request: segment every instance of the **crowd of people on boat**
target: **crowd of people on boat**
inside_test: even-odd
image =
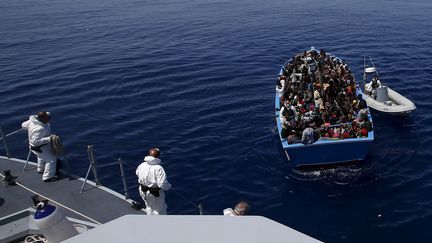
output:
[[[372,124],[369,119],[367,106],[361,95],[356,95],[356,85],[354,76],[346,63],[339,58],[329,55],[323,49],[319,52],[312,50],[294,56],[284,67],[277,80],[276,87],[280,100],[280,108],[279,115],[282,127],[281,136],[287,139],[289,143],[300,143],[309,144],[322,139],[342,139],[362,137],[367,137],[372,128]]]

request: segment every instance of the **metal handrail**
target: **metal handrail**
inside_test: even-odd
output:
[[[21,131],[25,131],[25,129],[23,128],[21,128],[5,135],[4,135],[2,127],[0,125],[0,136],[1,134],[0,140],[2,140],[5,148],[6,152],[8,158],[11,158],[12,156],[8,148],[6,138],[10,136],[20,132]],[[29,146],[29,150],[26,159],[23,169],[23,172],[26,171],[32,152]],[[63,170],[67,172],[65,173],[69,173],[69,170],[70,168],[66,158],[66,155],[64,155],[62,161],[66,167],[67,168]]]
[[[364,57],[363,74],[363,83],[367,82],[366,81],[366,77],[367,75],[365,71],[368,61],[367,63],[366,59],[369,58],[369,63],[371,63],[373,68],[375,69],[375,72],[378,77],[379,77],[379,75],[375,65],[373,61],[371,56],[367,55],[362,56]]]
[[[102,165],[98,165],[94,151],[94,146],[92,145],[88,145],[87,150],[88,155],[90,164],[86,174],[86,176],[83,183],[81,188],[80,193],[82,193],[87,182],[90,172],[91,171],[92,171],[97,185],[101,185],[101,184],[98,177],[97,170],[97,169],[114,165],[119,165],[123,183],[125,194],[124,192],[125,199],[129,199],[129,196],[128,189],[125,177],[123,165],[123,162],[120,157],[116,162],[114,162]]]
[[[122,177],[122,179],[124,187],[125,195],[125,199],[128,199],[129,197],[126,181],[123,167],[123,163],[120,157],[118,160],[118,162],[119,164]]]
[[[90,164],[87,173],[80,191],[81,194],[87,181],[91,170],[95,179],[96,185],[101,185],[97,172],[98,168],[115,165],[119,165],[123,183],[125,194],[125,199],[129,199],[129,195],[123,166],[123,162],[120,158],[115,162],[98,166],[98,165],[94,151],[94,145],[88,145],[87,151],[89,159]],[[8,158],[11,158],[11,154],[9,150],[6,138],[12,135],[25,130],[21,128],[5,135],[1,126],[0,127],[0,140],[2,140]],[[22,171],[26,171],[31,154],[31,150],[29,149],[25,164]],[[66,168],[69,169],[68,163]]]
[[[7,157],[9,158],[11,157],[7,144],[4,134],[3,130],[0,126],[0,133],[2,137],[3,142],[5,149]]]
[[[97,185],[101,185],[101,184],[98,177],[97,171],[98,165],[98,161],[97,163],[96,157],[94,153],[93,145],[88,145],[88,147],[87,151],[90,163],[90,165],[89,169],[91,168],[93,174],[95,179],[95,181]],[[88,173],[87,174],[88,176]]]
[[[25,131],[23,130],[25,129],[21,128],[17,130],[5,135],[4,137],[2,133],[2,138],[1,136],[0,140],[4,140],[3,139],[8,137],[21,131]]]
[[[7,143],[6,138],[12,135],[24,130],[25,129],[21,128],[8,134],[4,135],[3,129],[0,125],[0,136],[1,134],[0,140],[4,141],[3,142],[4,147],[6,152],[7,157],[10,158],[11,158],[11,154],[8,147]]]

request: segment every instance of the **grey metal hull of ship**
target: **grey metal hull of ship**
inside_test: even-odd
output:
[[[85,179],[79,177],[63,175],[57,181],[46,183],[42,181],[41,174],[36,172],[36,163],[31,162],[25,167],[26,161],[19,159],[0,156],[0,179],[4,178],[3,174],[5,170],[10,170],[11,174],[16,177],[17,185],[7,187],[0,183],[0,243],[5,242],[17,242],[25,236],[42,233],[35,224],[34,219],[34,214],[35,210],[31,207],[32,203],[31,196],[36,194],[49,200],[51,204],[59,208],[70,221],[85,226],[85,228],[90,229],[99,225],[113,220],[127,214],[138,214],[145,215],[144,210],[136,211],[130,207],[131,200],[126,200],[122,195],[103,186],[94,184],[94,182],[88,181],[82,192],[79,191]]]
[[[79,234],[61,242],[149,242],[158,243],[179,242],[196,243],[200,242],[215,243],[224,242],[228,243],[251,242],[290,242],[319,243],[320,241],[272,220],[259,216],[243,216],[239,217],[216,215],[178,215],[146,216],[142,210],[136,211],[130,207],[130,200],[125,200],[122,195],[105,187],[90,182],[81,194],[80,189],[84,178],[64,177],[55,182],[45,183],[41,180],[41,175],[36,172],[36,163],[30,162],[25,171],[23,170],[24,160],[17,159],[0,156],[0,172],[10,170],[12,175],[17,176],[17,185],[4,187],[0,184],[0,243],[7,242],[21,242],[25,237],[43,233],[35,223],[34,218],[35,210],[30,207],[31,202],[30,197],[35,194],[39,194],[42,198],[46,198],[63,212],[78,230]]]

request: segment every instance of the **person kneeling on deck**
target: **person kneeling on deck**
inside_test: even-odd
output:
[[[223,214],[226,216],[238,216],[245,215],[249,208],[249,204],[243,200],[236,205],[234,209],[230,208],[224,209]]]
[[[171,189],[171,184],[167,181],[167,177],[165,171],[161,165],[161,160],[159,159],[160,151],[158,148],[153,148],[149,150],[149,155],[144,157],[144,162],[140,164],[136,170],[136,174],[138,177],[139,188],[139,192],[145,203],[146,207],[146,211],[148,215],[167,215],[167,206],[165,202],[165,196],[164,191]]]
[[[56,172],[56,163],[57,159],[51,149],[50,142],[51,144],[51,130],[49,122],[51,117],[49,112],[39,112],[38,115],[31,115],[28,120],[22,123],[22,128],[28,131],[28,137],[30,148],[33,153],[37,155],[37,162],[38,160],[37,170],[39,173],[43,173],[42,179],[46,182],[53,181],[57,179]]]

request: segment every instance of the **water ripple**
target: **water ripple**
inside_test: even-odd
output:
[[[389,242],[423,242],[432,236],[427,229],[432,217],[431,118],[432,103],[428,100],[431,84],[430,16],[431,4],[426,1],[363,1],[356,3],[337,0],[324,3],[308,0],[300,2],[272,1],[198,1],[168,0],[154,3],[124,0],[108,2],[96,1],[19,1],[6,0],[0,3],[1,15],[0,63],[2,128],[7,132],[15,130],[28,115],[40,110],[51,110],[53,115],[52,130],[63,137],[75,172],[83,176],[88,166],[86,146],[93,143],[100,163],[110,163],[120,157],[125,161],[128,183],[134,198],[139,199],[134,171],[151,146],[160,146],[167,173],[177,193],[167,193],[169,212],[175,214],[198,214],[195,204],[202,203],[207,213],[218,214],[241,199],[252,203],[252,213],[269,217],[327,242],[371,242],[379,240]],[[280,66],[291,57],[311,46],[324,49],[348,61],[357,77],[361,79],[363,55],[372,55],[379,71],[381,80],[416,103],[417,110],[407,118],[392,117],[373,112],[376,138],[366,161],[352,166],[313,171],[297,171],[285,158],[276,134],[273,115],[274,85]],[[116,170],[107,168],[101,171],[102,181],[120,192],[123,185]],[[14,154],[25,154],[25,134],[9,144]]]

